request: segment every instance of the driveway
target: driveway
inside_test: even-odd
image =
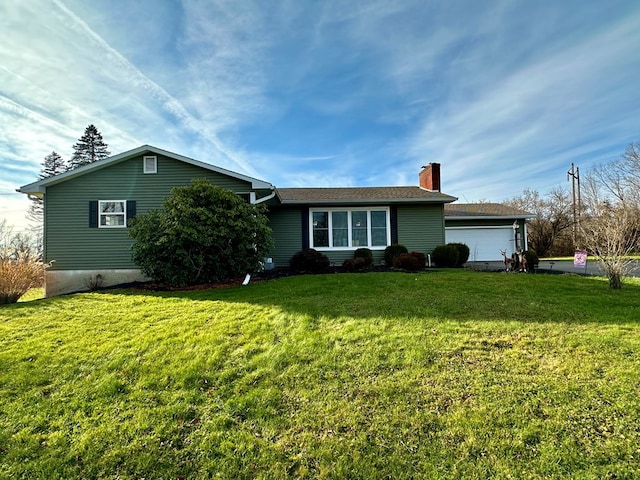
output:
[[[604,276],[599,262],[590,258],[587,262],[586,269],[578,268],[575,267],[572,260],[553,261],[541,260],[535,273],[569,273]],[[504,264],[500,261],[494,261],[490,262],[469,262],[464,266],[477,270],[497,271],[504,270]],[[640,261],[634,260],[630,270],[630,276],[640,277]]]

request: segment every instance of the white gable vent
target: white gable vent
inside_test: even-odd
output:
[[[146,174],[153,174],[157,173],[157,157],[155,156],[144,156],[143,159],[143,173]]]

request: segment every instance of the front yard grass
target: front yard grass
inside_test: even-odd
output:
[[[611,291],[605,279],[567,275],[519,275],[463,271],[345,274],[291,277],[226,289],[180,292],[113,290],[22,302],[0,308],[0,478],[357,478],[368,479],[451,478],[637,478],[640,474],[640,282],[630,278],[622,291]]]

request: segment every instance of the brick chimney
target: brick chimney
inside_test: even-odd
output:
[[[422,169],[419,174],[419,181],[420,187],[432,191],[436,191],[440,192],[441,187],[440,180],[440,163],[430,163],[427,165],[422,167]]]

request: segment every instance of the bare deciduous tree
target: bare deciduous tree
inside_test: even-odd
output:
[[[540,196],[539,192],[529,189],[524,190],[522,196],[510,199],[502,203],[536,215],[537,217],[527,222],[528,238],[528,245],[540,256],[546,256],[552,254],[565,254],[570,252],[573,248],[570,237],[564,235],[572,225],[571,211],[572,207],[570,194],[563,188],[554,188],[544,197]]]
[[[640,212],[640,141],[628,146],[624,154],[619,158],[606,164],[598,165],[588,172],[584,179],[582,195],[585,215],[580,229],[581,241],[586,248],[599,259],[608,277],[611,288],[617,289],[622,287],[623,278],[629,274],[629,267],[633,261],[628,255],[639,250]]]
[[[582,241],[587,251],[598,258],[609,280],[610,289],[621,289],[624,277],[629,275],[630,266],[634,261],[628,256],[637,249],[639,236],[638,212],[636,208],[630,207],[620,204],[612,207],[607,201],[595,206],[594,215],[582,222],[580,230]]]
[[[625,152],[620,158],[608,163],[596,166],[587,174],[584,195],[587,207],[607,201],[613,204],[636,207],[640,207],[640,141],[628,146]]]

